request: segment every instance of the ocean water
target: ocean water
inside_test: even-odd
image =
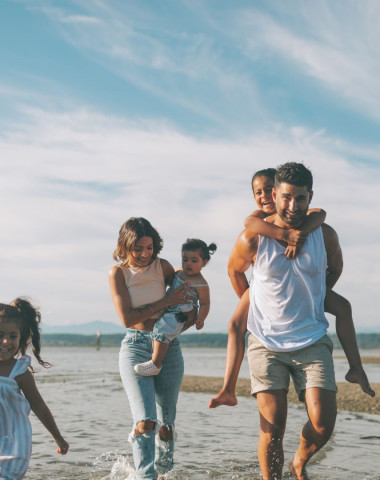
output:
[[[118,349],[63,348],[58,347],[43,349],[43,358],[55,365],[49,370],[39,369],[36,379],[39,390],[52,411],[63,435],[70,444],[70,451],[65,457],[56,454],[56,446],[48,433],[32,413],[31,418],[33,430],[33,451],[29,469],[25,478],[29,480],[128,480],[133,480],[133,463],[130,446],[127,439],[132,426],[128,403],[118,375]],[[260,478],[256,451],[259,429],[257,406],[253,398],[240,397],[238,407],[220,407],[214,410],[208,409],[210,394],[188,393],[181,392],[179,397],[176,430],[178,437],[176,445],[175,469],[166,476],[167,480],[206,480],[210,479],[256,480]],[[314,457],[308,471],[312,480],[380,480],[380,471],[377,458],[380,450],[380,416],[340,412],[332,439],[326,447]],[[191,375],[223,376],[225,352],[221,349],[184,349],[185,373]],[[290,460],[297,447],[299,432],[306,419],[306,414],[302,406],[290,406],[285,441],[285,459]],[[370,378],[374,382],[380,382],[379,365],[366,365]],[[336,359],[337,380],[341,382],[346,368],[345,360]],[[242,365],[242,377],[248,377],[247,364]],[[286,474],[284,478],[293,478]]]

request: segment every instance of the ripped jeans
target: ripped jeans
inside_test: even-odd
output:
[[[122,341],[119,357],[119,363],[120,373],[124,388],[127,394],[133,419],[133,429],[129,437],[132,447],[137,479],[147,479],[156,480],[158,476],[171,470],[173,466],[174,440],[163,441],[159,438],[158,431],[159,426],[172,426],[174,436],[174,428],[176,413],[176,405],[184,370],[184,364],[179,340],[175,339],[171,342],[163,363],[162,369],[159,375],[147,377],[136,374],[133,369],[134,365],[150,360],[152,355],[152,332],[132,329],[127,329],[126,335]],[[143,420],[151,420],[156,422],[156,428],[151,431],[139,435],[135,434],[136,425]]]

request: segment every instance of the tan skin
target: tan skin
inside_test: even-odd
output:
[[[119,266],[115,265],[111,269],[109,273],[109,281],[112,299],[117,313],[124,327],[140,330],[152,331],[157,318],[152,318],[152,315],[163,311],[168,307],[182,303],[186,303],[186,284],[182,285],[178,288],[170,291],[161,299],[144,308],[133,308],[129,292],[125,284],[124,274]],[[153,238],[144,236],[135,243],[133,251],[129,254],[126,262],[128,266],[137,267],[143,267],[148,265],[152,262],[153,248]],[[160,259],[165,281],[165,285],[171,285],[175,272],[171,264],[164,259]],[[155,423],[151,420],[144,420],[136,425],[135,435],[140,435],[152,431],[155,427]],[[160,438],[165,441],[173,439],[172,427],[161,426],[159,430]],[[192,315],[185,323],[184,330],[195,324],[196,315]]]
[[[272,197],[273,181],[267,177],[257,177],[253,182],[252,186],[255,200],[259,209],[245,219],[245,228],[239,236],[232,250],[228,264],[228,272],[234,290],[241,299],[228,325],[228,339],[224,383],[222,388],[215,397],[210,400],[209,407],[215,408],[221,405],[233,406],[237,405],[237,399],[235,395],[235,388],[244,354],[244,337],[246,333],[246,322],[249,306],[248,282],[244,272],[255,262],[256,239],[255,234],[265,235],[288,243],[285,253],[289,259],[295,258],[306,239],[308,234],[323,223],[326,215],[322,209],[310,209],[301,230],[294,229],[286,230],[280,228],[269,222],[262,222],[262,220],[275,212],[275,205]],[[339,277],[332,278],[330,271],[326,279],[327,291],[325,301],[325,311],[336,316],[336,332],[348,360],[350,368],[345,377],[347,381],[359,384],[364,392],[374,398],[375,394],[370,385],[366,374],[363,368],[357,343],[355,330],[350,303],[331,289]]]
[[[20,389],[29,403],[32,411],[50,433],[58,447],[56,451],[64,456],[68,451],[69,445],[63,438],[49,409],[40,394],[36,386],[32,373],[28,370],[22,374],[14,377]],[[0,362],[0,376],[8,377],[10,374],[16,362],[15,356],[19,349],[20,335],[20,331],[16,322],[7,321],[6,323],[0,322],[0,347],[3,349],[12,343],[14,351],[9,354],[9,359],[1,355]]]
[[[199,250],[189,251],[185,249],[182,253],[182,269],[176,274],[190,287],[197,284],[208,285],[202,274],[200,273],[202,269],[209,261],[202,258]],[[206,287],[193,287],[197,292],[199,303],[199,310],[195,324],[197,331],[203,328],[205,320],[210,310],[210,294],[208,286]],[[157,367],[161,367],[161,366],[170,344],[157,341],[153,341],[153,347],[152,360]]]
[[[336,416],[336,396],[335,392],[319,388],[307,388],[305,392],[305,400],[309,420],[304,426],[300,435],[300,441],[298,449],[289,468],[297,480],[307,480],[308,478],[305,468],[308,461],[328,441],[334,428]],[[286,423],[287,409],[287,399],[286,392],[282,390],[266,391],[257,393],[257,398],[261,426],[258,451],[260,467],[265,480],[274,480],[282,478],[282,471],[284,458],[282,442]],[[306,215],[312,196],[312,192],[308,192],[306,187],[299,187],[283,183],[273,192],[277,213],[270,221],[281,228],[300,227]],[[333,229],[324,223],[322,226],[325,246],[327,255],[328,275],[328,281],[332,286],[339,277],[342,270],[343,262],[341,251],[337,235]]]
[[[274,184],[271,178],[261,176],[255,178],[252,185],[254,197],[257,205],[260,209],[252,213],[245,221],[246,228],[240,234],[230,254],[228,265],[228,272],[234,290],[241,299],[228,325],[228,338],[224,382],[222,389],[209,401],[209,408],[215,408],[221,405],[232,406],[238,405],[235,393],[236,384],[244,355],[244,339],[247,329],[247,319],[249,307],[249,285],[245,273],[255,260],[257,245],[257,234],[270,236],[287,243],[286,254],[289,259],[294,258],[307,238],[307,234],[322,224],[325,218],[325,212],[320,209],[310,210],[301,230],[293,229],[285,230],[262,220],[275,212],[275,205],[272,195]]]

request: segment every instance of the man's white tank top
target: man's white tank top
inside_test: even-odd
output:
[[[250,306],[248,316],[248,330],[268,349],[274,351],[291,351],[301,349],[314,343],[325,335],[328,327],[328,322],[324,313],[324,303],[326,291],[326,279],[327,259],[323,236],[322,228],[320,227],[309,234],[305,243],[297,257],[289,261],[285,255],[285,247],[274,239],[259,235],[257,256],[253,269],[253,277],[250,284]]]

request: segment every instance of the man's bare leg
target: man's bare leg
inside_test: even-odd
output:
[[[244,341],[247,328],[247,319],[249,307],[249,290],[246,290],[239,302],[237,307],[228,325],[228,340],[226,352],[226,361],[225,368],[224,383],[222,388],[215,397],[210,400],[209,404],[209,408],[215,408],[221,405],[234,406],[237,404],[235,389],[241,365],[244,357],[245,345]]]
[[[375,394],[371,387],[366,374],[362,365],[359,349],[357,344],[356,335],[350,302],[342,296],[331,290],[327,290],[325,301],[325,310],[330,313],[336,316],[336,333],[348,360],[350,368],[345,377],[348,382],[354,383],[358,383],[364,392],[374,398]]]
[[[305,390],[305,399],[309,420],[303,427],[300,437],[300,443],[297,451],[292,461],[289,465],[289,470],[297,480],[309,480],[305,467],[312,456],[325,445],[330,438],[334,428],[337,413],[336,400],[336,392],[313,387]]]
[[[272,391],[258,392],[257,399],[260,416],[260,433],[258,447],[258,456],[263,480],[281,480],[284,461],[283,442],[283,438],[285,430],[287,413],[287,392],[284,390],[276,390]]]

